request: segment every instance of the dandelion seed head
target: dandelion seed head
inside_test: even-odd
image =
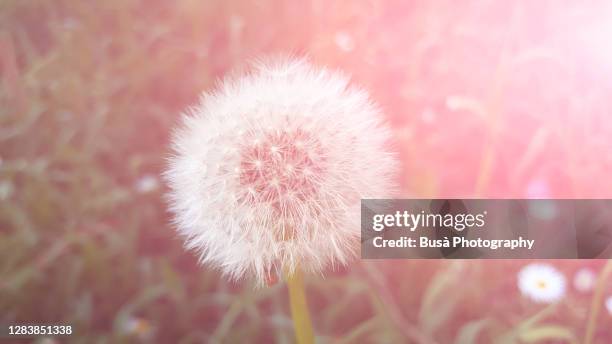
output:
[[[360,198],[390,198],[397,166],[396,157],[388,150],[390,132],[384,124],[379,110],[364,91],[351,85],[344,75],[324,69],[318,69],[303,60],[279,59],[256,63],[248,73],[223,79],[214,92],[203,95],[199,104],[185,114],[182,125],[175,133],[172,140],[173,153],[165,177],[171,190],[168,197],[175,224],[186,243],[186,247],[197,252],[202,262],[218,268],[231,278],[253,277],[260,285],[283,272],[292,272],[299,264],[302,269],[318,273],[329,266],[345,263],[353,256],[358,245],[360,214]]]

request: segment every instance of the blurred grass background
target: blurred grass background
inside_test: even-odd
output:
[[[397,136],[403,167],[401,183],[407,197],[611,197],[612,54],[606,55],[606,40],[591,46],[585,27],[611,17],[605,2],[531,1],[378,1],[348,2],[264,0],[260,1],[30,0],[0,0],[0,323],[38,322],[69,323],[75,327],[74,336],[33,342],[62,343],[108,343],[293,342],[293,334],[284,285],[254,291],[248,283],[237,285],[223,281],[215,271],[197,266],[195,257],[184,251],[168,222],[159,175],[164,166],[169,131],[182,111],[229,70],[265,53],[307,54],[315,63],[343,69],[369,90],[385,110]],[[343,270],[308,279],[308,292],[319,342],[433,343],[546,342],[580,342],[585,329],[592,296],[570,291],[560,304],[548,307],[534,305],[518,295],[516,273],[525,261],[360,261]],[[603,261],[552,261],[569,278],[581,266],[599,270]],[[612,342],[611,317],[602,313],[595,333],[598,344]]]

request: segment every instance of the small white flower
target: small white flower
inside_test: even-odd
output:
[[[575,274],[573,282],[575,289],[580,292],[586,293],[592,290],[596,281],[596,275],[592,269],[586,268],[582,268]]]
[[[303,61],[277,60],[255,65],[252,71],[244,76],[225,79],[213,93],[203,95],[200,102],[185,115],[183,125],[173,136],[173,152],[165,176],[170,188],[169,201],[179,233],[186,239],[186,247],[197,251],[201,261],[219,269],[233,280],[252,275],[260,285],[285,271],[291,273],[298,265],[306,271],[319,272],[327,266],[346,263],[360,243],[360,198],[389,198],[397,164],[394,156],[386,149],[391,133],[383,123],[381,113],[363,90],[350,86],[347,78],[341,74],[324,69],[318,69]]]
[[[612,296],[609,296],[605,301],[605,306],[609,314],[612,315]]]
[[[522,294],[539,303],[552,303],[558,301],[565,295],[566,285],[566,280],[563,274],[549,264],[533,263],[522,268],[518,275],[518,286]]]
[[[144,175],[144,176],[138,179],[134,186],[135,190],[139,193],[143,194],[148,193],[154,191],[159,188],[159,183],[158,178],[152,175]]]

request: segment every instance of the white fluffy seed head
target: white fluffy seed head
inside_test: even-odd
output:
[[[390,132],[383,123],[380,112],[363,90],[350,86],[346,77],[336,72],[316,68],[303,60],[284,59],[254,64],[249,73],[224,79],[214,92],[203,95],[199,103],[184,114],[183,123],[172,137],[173,154],[164,176],[170,187],[168,198],[175,223],[188,248],[198,252],[201,262],[214,266],[234,280],[250,275],[260,284],[283,273],[291,273],[298,265],[306,271],[319,272],[330,265],[347,263],[359,245],[360,198],[390,198],[397,165],[394,155],[388,151]]]

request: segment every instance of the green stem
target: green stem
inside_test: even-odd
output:
[[[609,277],[612,273],[612,260],[608,260],[603,269],[599,277],[596,288],[595,292],[592,299],[585,336],[584,343],[587,344],[591,344],[593,341],[599,313],[602,306],[606,284]]]
[[[287,277],[287,283],[289,294],[291,312],[295,330],[296,340],[297,344],[310,344],[314,343],[314,334],[309,314],[301,271],[297,268],[295,272]]]

